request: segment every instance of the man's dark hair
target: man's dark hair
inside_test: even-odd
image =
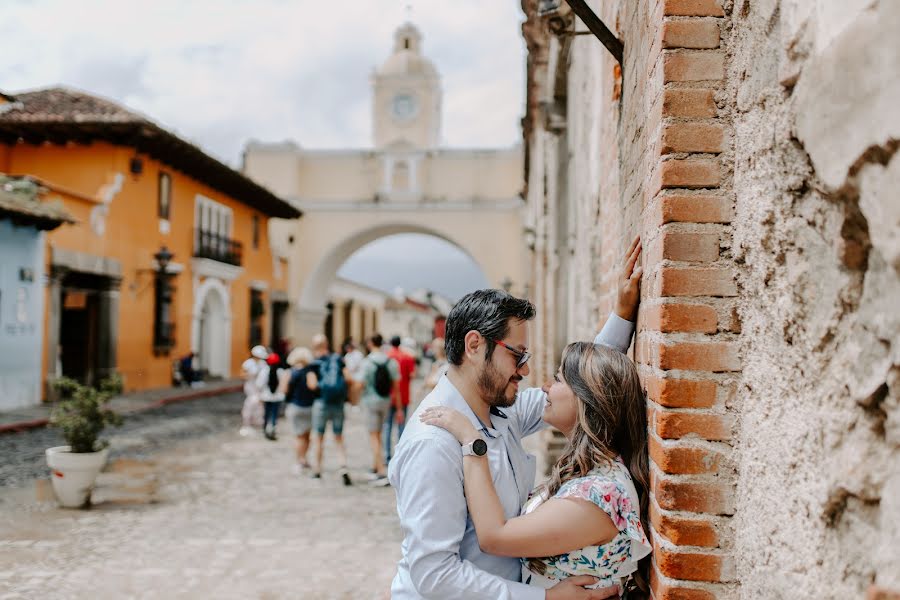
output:
[[[376,348],[380,348],[383,344],[383,338],[380,333],[376,333],[370,337],[370,341]]]
[[[476,330],[488,339],[486,357],[489,361],[496,346],[492,340],[501,340],[509,334],[509,319],[526,321],[535,318],[535,309],[531,302],[525,299],[516,298],[504,291],[495,289],[485,289],[469,293],[456,303],[447,317],[445,333],[445,348],[447,359],[453,365],[461,366],[464,354],[464,338],[469,331]]]
[[[398,348],[401,344],[401,340],[400,336],[394,335],[396,336],[391,337],[390,342],[391,346]]]

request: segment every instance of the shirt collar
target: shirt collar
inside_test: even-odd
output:
[[[485,431],[492,437],[497,437],[509,428],[509,421],[506,410],[491,408],[491,422],[482,424],[462,395],[450,380],[448,376],[443,375],[437,384],[436,390],[440,395],[442,405],[458,410],[467,417],[475,428],[480,431]]]

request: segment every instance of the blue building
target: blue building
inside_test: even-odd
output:
[[[41,403],[41,383],[44,312],[44,231],[54,229],[64,223],[73,221],[60,205],[41,201],[44,190],[34,182],[24,178],[13,178],[0,174],[0,410],[10,410]]]

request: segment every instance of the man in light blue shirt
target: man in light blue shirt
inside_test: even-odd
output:
[[[566,580],[549,590],[522,584],[520,559],[482,553],[467,508],[464,492],[461,446],[454,436],[443,429],[422,424],[417,415],[426,408],[439,405],[455,408],[467,416],[486,439],[492,478],[507,519],[516,517],[535,484],[536,459],[522,448],[521,439],[546,427],[541,419],[547,395],[538,387],[517,393],[519,380],[528,375],[527,322],[535,316],[532,304],[498,290],[481,290],[463,297],[448,316],[445,340],[449,370],[410,418],[389,468],[389,478],[397,493],[398,511],[403,532],[402,555],[392,586],[392,600],[434,599],[533,600],[554,600],[609,597],[615,590],[587,590]],[[630,345],[639,295],[640,269],[633,269],[641,248],[634,244],[621,277],[616,312],[610,316],[594,343],[608,345],[624,353]]]

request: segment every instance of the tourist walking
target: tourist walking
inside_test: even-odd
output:
[[[284,369],[280,367],[282,359],[279,355],[273,352],[269,354],[265,361],[268,366],[268,376],[267,385],[262,398],[264,406],[264,421],[263,432],[266,438],[273,441],[277,440],[276,433],[277,421],[281,406],[284,396],[283,392],[279,391],[280,380],[285,373]]]
[[[320,478],[322,471],[325,432],[329,421],[338,452],[339,468],[338,472],[344,484],[348,486],[353,484],[347,468],[347,453],[343,438],[344,408],[348,396],[350,377],[341,355],[330,352],[328,340],[324,335],[318,334],[313,338],[314,356],[318,365],[318,397],[314,400],[312,412],[313,428],[315,432],[314,443],[314,457],[313,478]]]
[[[434,388],[440,379],[447,371],[449,364],[446,359],[445,342],[442,337],[436,337],[431,343],[430,348],[433,359],[428,375],[425,377],[420,398],[427,396]]]
[[[391,359],[382,351],[383,339],[381,335],[376,333],[367,340],[367,346],[369,353],[362,363],[362,380],[364,385],[361,401],[366,413],[366,422],[373,459],[373,464],[371,474],[372,484],[378,486],[389,486],[382,450],[382,429],[391,405],[402,410],[402,406],[398,388],[400,374],[397,362]]]
[[[350,376],[348,398],[351,405],[356,408],[359,403],[363,385],[361,382],[362,377],[361,372],[362,363],[365,356],[358,348],[352,337],[348,337],[342,346],[344,363]]]
[[[258,345],[251,348],[251,357],[244,361],[242,365],[242,377],[244,381],[245,400],[241,411],[242,419],[242,426],[239,433],[243,436],[251,435],[255,428],[263,426],[264,419],[264,410],[262,402],[263,395],[268,385],[269,368],[265,361],[269,354],[265,347]]]
[[[414,357],[408,352],[401,348],[401,337],[394,335],[390,341],[391,348],[387,351],[387,356],[396,362],[399,368],[399,377],[397,381],[397,387],[401,402],[399,407],[391,403],[383,425],[382,438],[385,464],[389,464],[392,454],[392,435],[393,425],[396,420],[398,442],[402,435],[410,401],[410,384],[416,373],[416,362]]]
[[[292,350],[288,356],[287,361],[290,367],[290,373],[282,382],[281,387],[286,403],[285,416],[290,425],[296,440],[296,460],[295,471],[299,474],[310,467],[307,456],[310,444],[310,433],[312,426],[312,407],[317,394],[318,384],[317,370],[318,366],[313,360],[312,352],[308,348],[299,347]]]

